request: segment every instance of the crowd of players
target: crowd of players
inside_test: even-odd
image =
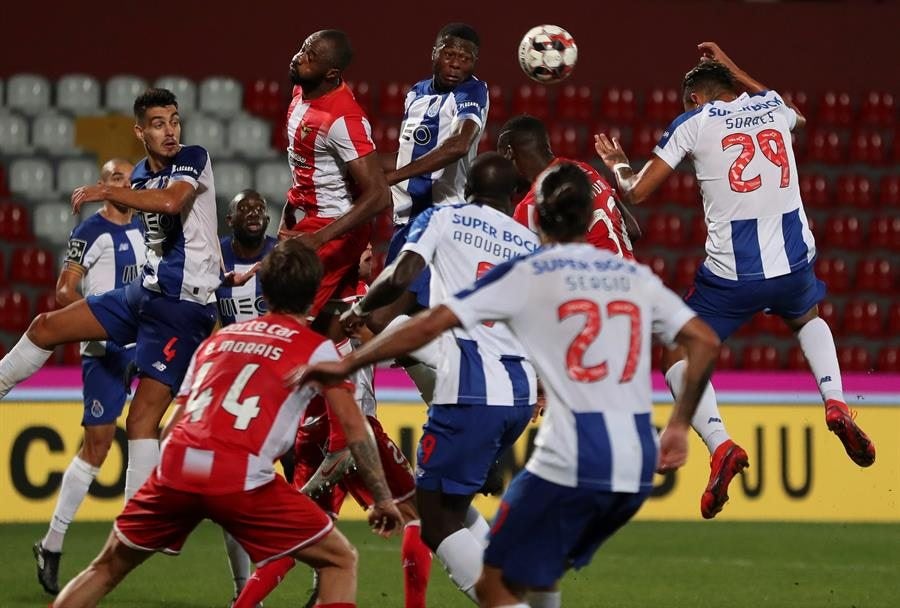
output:
[[[134,167],[118,159],[105,164],[99,182],[72,193],[73,212],[92,200],[105,204],[73,231],[57,290],[61,310],[40,315],[0,364],[0,397],[40,368],[58,344],[83,341],[85,443],[68,468],[50,528],[34,548],[40,582],[60,606],[93,606],[154,551],[174,553],[204,517],[222,525],[235,582],[235,607],[256,607],[299,559],[313,567],[318,578],[315,605],[336,608],[356,605],[356,551],[333,524],[347,493],[368,509],[370,525],[381,535],[403,528],[402,558],[406,607],[424,606],[433,552],[462,592],[481,606],[560,606],[559,580],[568,568],[585,566],[602,541],[628,521],[651,492],[653,472],[674,469],[686,461],[688,427],[700,433],[711,454],[710,480],[700,499],[703,518],[715,517],[728,499],[728,484],[749,462],[747,453],[727,435],[709,379],[719,344],[760,309],[781,316],[799,339],[825,401],[826,421],[858,466],[872,465],[876,450],[845,404],[832,335],[816,309],[826,290],[811,270],[816,251],[800,199],[789,132],[805,120],[778,95],[747,75],[714,43],[700,44],[701,61],[682,82],[686,113],[675,119],[642,169],[635,173],[616,140],[597,135],[596,152],[615,177],[615,191],[589,164],[553,156],[544,124],[529,115],[512,118],[501,128],[496,153],[475,154],[489,114],[487,86],[474,76],[480,41],[472,27],[452,23],[439,31],[432,54],[433,73],[408,92],[397,155],[377,154],[366,116],[341,78],[353,57],[347,35],[331,29],[309,35],[289,66],[295,90],[288,112],[290,187],[276,239],[267,237],[266,201],[253,190],[238,193],[226,217],[233,234],[219,240],[211,159],[202,147],[181,144],[177,100],[168,90],[150,89],[135,100],[135,131],[148,155]],[[690,155],[703,193],[708,255],[685,302],[633,259],[640,230],[627,208],[646,199]],[[133,373],[139,378],[127,418],[126,505],[100,555],[60,592],[57,579],[64,534],[109,448]],[[429,407],[414,471],[377,421],[373,364],[388,359],[406,368]],[[470,505],[494,462],[546,407],[533,455],[506,492],[492,526]],[[676,405],[661,437],[651,424],[650,337],[668,345],[664,371]],[[273,463],[288,450],[294,453],[292,484],[276,474]],[[159,424],[175,395],[175,410],[159,437]]]

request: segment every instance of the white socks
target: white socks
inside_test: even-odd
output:
[[[528,593],[527,600],[527,605],[531,608],[561,608],[561,591],[532,591]]]
[[[147,479],[159,462],[159,441],[153,437],[148,439],[136,439],[128,441],[128,463],[126,471],[125,498],[126,503],[134,495]]]
[[[693,428],[701,437],[712,455],[717,447],[729,439],[729,435],[725,429],[721,414],[718,409],[715,393],[711,383],[707,383],[691,422]],[[665,378],[668,386],[674,397],[678,396],[683,390],[684,375],[687,364],[686,360],[682,359],[674,364],[666,371]]]
[[[61,552],[65,535],[69,526],[86,495],[90,485],[99,472],[99,467],[94,467],[77,456],[70,463],[63,476],[60,492],[48,531],[41,543],[45,550],[57,553]]]
[[[455,585],[477,604],[478,602],[474,588],[481,574],[483,553],[483,547],[466,527],[453,533],[442,541],[435,553],[444,566]]]
[[[250,559],[248,554],[238,542],[227,532],[223,530],[226,553],[228,559],[234,582],[235,596],[239,595],[245,585],[250,575]]]
[[[844,397],[842,387],[842,380],[832,332],[826,322],[820,318],[815,318],[804,325],[797,333],[799,343],[814,376],[823,400],[834,399],[844,402]]]
[[[13,348],[0,361],[0,399],[6,396],[11,389],[24,380],[28,378],[40,369],[53,353],[53,350],[47,350],[37,347],[26,335],[22,336]]]
[[[463,524],[471,533],[484,549],[488,542],[488,536],[490,531],[490,527],[485,519],[475,507],[470,504]]]

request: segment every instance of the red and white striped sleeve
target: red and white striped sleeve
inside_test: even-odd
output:
[[[349,162],[373,152],[375,147],[371,134],[371,127],[366,117],[360,114],[347,114],[336,119],[329,130],[326,141],[326,146],[335,152],[342,161]]]

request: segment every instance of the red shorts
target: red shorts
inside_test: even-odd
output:
[[[293,553],[324,538],[333,528],[332,520],[311,499],[295,490],[279,475],[273,481],[253,490],[221,495],[205,495],[181,491],[161,484],[155,470],[149,479],[126,505],[124,511],[115,519],[114,530],[119,540],[133,549],[178,554],[188,536],[203,519],[208,518],[221,526],[239,542],[256,565]]]
[[[378,420],[368,415],[367,419],[372,429],[387,483],[395,502],[399,503],[412,497],[415,491],[415,479],[410,465],[400,449],[386,433]],[[312,424],[300,427],[295,445],[295,457],[294,484],[296,488],[302,487],[316,471],[323,460],[329,434],[327,419],[323,418]],[[338,486],[332,488],[330,492],[321,493],[315,500],[322,509],[337,517],[347,494],[351,495],[362,508],[366,509],[375,503],[371,493],[358,473],[352,472],[346,475]]]
[[[323,277],[309,313],[309,317],[316,317],[329,300],[342,300],[356,295],[357,286],[359,281],[358,272],[360,258],[368,246],[373,231],[370,221],[322,245],[317,251],[323,266]],[[291,229],[303,233],[314,232],[335,221],[335,218],[305,217]]]

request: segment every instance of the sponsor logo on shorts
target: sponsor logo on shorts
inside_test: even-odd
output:
[[[718,423],[722,423],[722,421],[720,418],[716,417],[710,417],[707,423],[718,422]]]
[[[418,477],[423,477],[425,473],[423,469],[421,467],[417,466],[415,468],[415,476]]]
[[[90,409],[91,415],[96,418],[102,417],[104,413],[104,408],[102,404],[99,400],[95,399],[92,402]]]
[[[165,371],[167,367],[165,364],[160,361],[157,361],[152,364],[152,367],[161,372]]]
[[[831,376],[824,376],[818,380],[820,385],[826,382],[831,382],[832,380]]]

